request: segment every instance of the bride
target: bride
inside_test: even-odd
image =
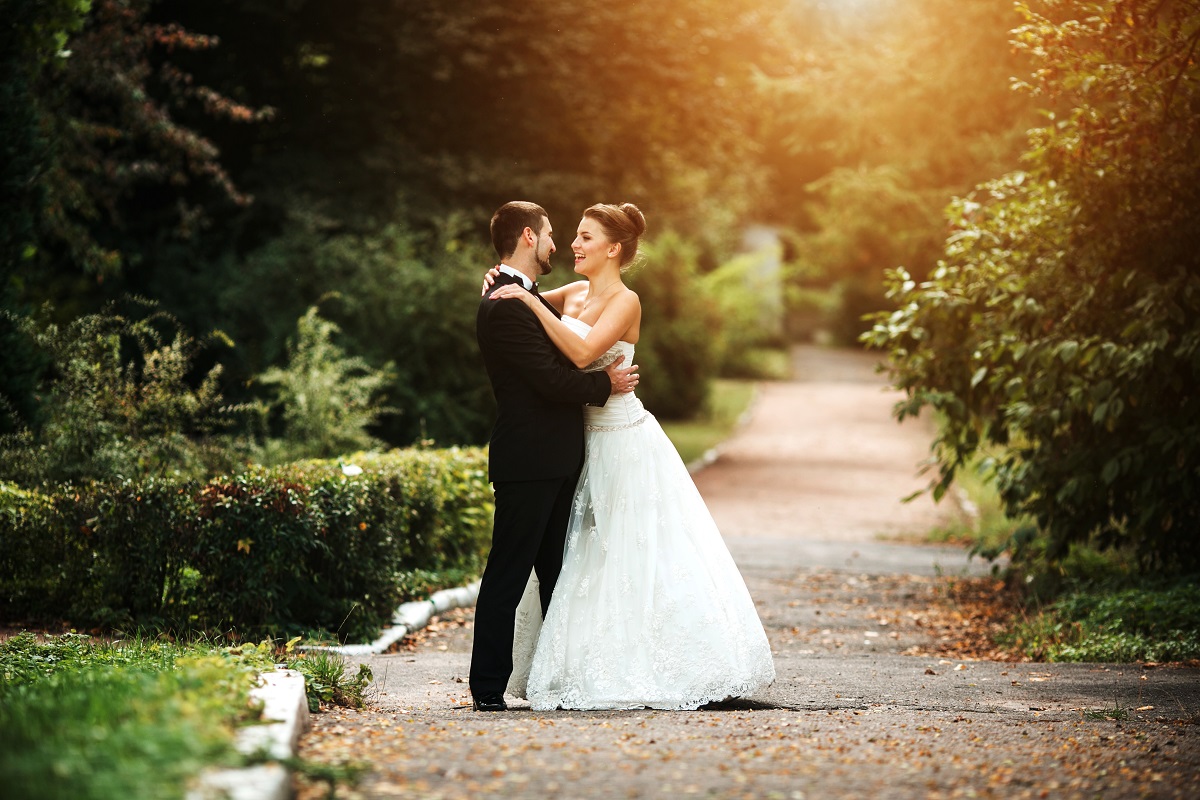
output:
[[[766,636],[747,588],[683,462],[653,416],[632,393],[611,397],[603,407],[585,407],[585,461],[574,498],[562,570],[543,622],[534,576],[518,612],[510,695],[528,698],[534,709],[695,709],[709,702],[748,695],[773,681],[775,672]],[[585,211],[572,246],[575,271],[586,278],[540,295],[564,315],[560,319],[518,284],[501,287],[491,298],[526,302],[558,348],[582,370],[599,370],[622,354],[630,364],[640,331],[641,307],[638,295],[623,284],[622,271],[634,260],[646,219],[634,204],[596,204]]]

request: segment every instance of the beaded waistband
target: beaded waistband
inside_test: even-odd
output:
[[[650,416],[649,412],[645,412],[640,418],[633,422],[627,424],[610,426],[588,425],[584,426],[585,431],[602,432],[611,432],[629,429],[640,425]]]

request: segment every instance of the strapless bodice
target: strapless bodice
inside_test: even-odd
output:
[[[634,392],[611,396],[603,407],[584,406],[585,428],[590,431],[619,429],[640,424],[648,413]],[[588,372],[602,370],[613,362],[619,356],[624,356],[621,367],[629,367],[633,362],[634,344],[617,340],[605,353],[583,369]],[[562,321],[582,338],[587,336],[591,326],[573,317],[563,316]]]

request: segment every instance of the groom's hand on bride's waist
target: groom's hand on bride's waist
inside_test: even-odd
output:
[[[605,368],[611,383],[611,394],[621,394],[631,392],[636,388],[639,378],[637,371],[639,367],[635,364],[625,368],[620,367],[625,357],[621,355],[611,364]]]

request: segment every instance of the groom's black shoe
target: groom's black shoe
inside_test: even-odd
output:
[[[473,695],[473,704],[474,710],[490,712],[497,711],[507,711],[507,706],[502,693],[494,692],[488,692],[477,695]]]

